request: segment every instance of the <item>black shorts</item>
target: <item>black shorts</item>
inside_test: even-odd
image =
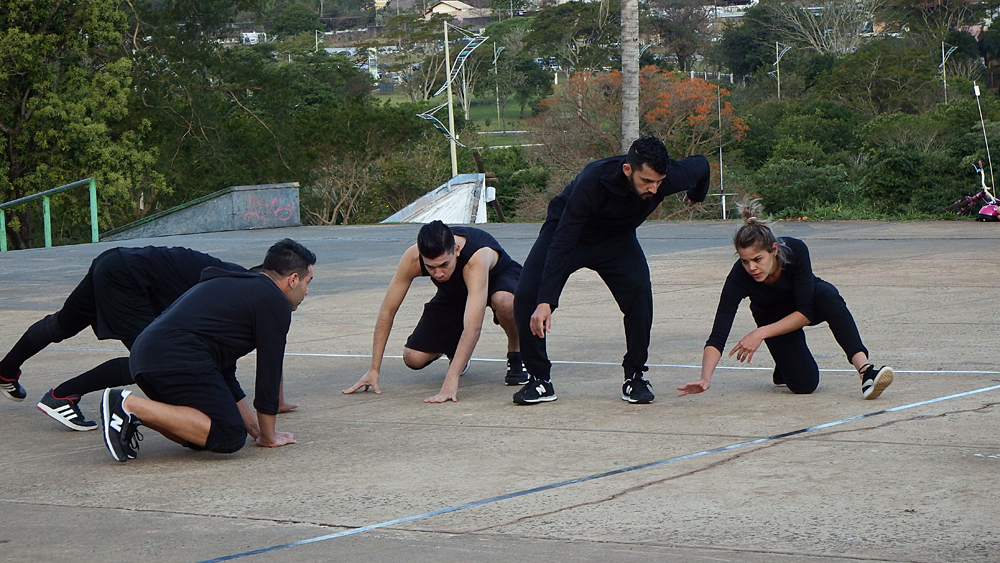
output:
[[[464,298],[457,299],[439,291],[424,307],[424,311],[412,334],[408,337],[405,346],[410,349],[428,353],[447,354],[450,358],[454,354],[464,329],[464,318],[466,302]],[[522,267],[516,261],[500,272],[490,274],[487,303],[492,309],[491,300],[494,293],[504,291],[513,294],[516,289]],[[493,320],[494,324],[500,324],[494,311]]]
[[[211,420],[211,428],[204,449],[196,445],[187,445],[194,449],[203,449],[220,453],[232,453],[242,448],[246,441],[247,434],[242,417],[233,396],[222,375],[216,368],[211,371],[196,374],[190,373],[156,372],[134,374],[135,382],[149,399],[170,405],[191,407],[207,415]]]

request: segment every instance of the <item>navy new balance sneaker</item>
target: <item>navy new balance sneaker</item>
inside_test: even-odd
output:
[[[139,447],[138,442],[142,440],[142,435],[137,431],[141,423],[138,417],[125,411],[123,405],[124,399],[132,393],[127,390],[121,390],[109,388],[104,391],[102,398],[102,424],[104,432],[105,444],[115,461],[124,462],[137,456]]]
[[[543,402],[555,401],[557,397],[554,392],[554,388],[551,381],[531,378],[524,387],[513,395],[513,399],[514,403],[525,405],[535,404]]]

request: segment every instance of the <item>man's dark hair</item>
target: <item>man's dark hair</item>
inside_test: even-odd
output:
[[[661,140],[653,136],[643,136],[633,142],[627,154],[626,161],[635,172],[645,164],[660,174],[666,174],[670,158],[667,150]]]
[[[421,227],[417,239],[417,245],[419,254],[423,257],[429,259],[434,259],[448,253],[454,253],[456,243],[454,235],[449,227],[439,220],[436,220]]]
[[[291,239],[287,238],[272,245],[266,253],[262,266],[263,270],[272,271],[284,277],[297,272],[301,277],[307,274],[309,266],[316,264],[316,255],[301,244]]]

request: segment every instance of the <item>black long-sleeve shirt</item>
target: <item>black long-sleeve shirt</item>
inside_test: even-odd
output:
[[[202,274],[202,281],[182,296],[140,334],[131,352],[130,367],[133,375],[141,373],[181,373],[196,374],[217,371],[222,373],[236,401],[245,397],[235,378],[235,361],[256,349],[257,355],[254,407],[259,413],[274,415],[278,414],[279,396],[284,351],[291,320],[291,305],[274,281],[264,274],[225,271],[217,268],[208,268]]]
[[[703,201],[707,194],[710,178],[710,170],[707,159],[699,154],[677,161],[670,161],[666,176],[655,195],[645,200],[636,194],[623,170],[627,157],[623,155],[592,162],[549,203],[547,220],[559,222],[549,247],[538,295],[538,303],[548,303],[555,309],[562,290],[561,282],[571,253],[578,243],[593,243],[608,237],[636,230],[663,200],[666,196],[685,191],[689,199],[696,202]]]
[[[770,284],[755,281],[739,260],[735,263],[725,282],[720,298],[711,334],[706,344],[723,352],[740,302],[746,297],[750,297],[750,307],[758,326],[775,322],[797,311],[812,322],[814,318],[814,302],[815,282],[819,279],[812,272],[808,248],[801,240],[789,237],[778,238],[789,250],[789,261],[782,265],[781,275],[776,283]]]
[[[237,271],[246,271],[242,266],[226,262],[205,253],[182,247],[162,247],[149,246],[140,248],[122,248],[118,249],[129,271],[138,285],[149,293],[150,300],[158,313],[163,311],[180,296],[199,281],[202,271],[208,267],[215,267],[226,270]]]

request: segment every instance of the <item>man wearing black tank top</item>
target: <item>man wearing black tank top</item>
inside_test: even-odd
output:
[[[381,306],[374,334],[371,366],[355,385],[343,391],[347,394],[372,389],[377,394],[381,393],[378,383],[383,356],[395,316],[413,280],[418,277],[429,276],[437,288],[437,293],[425,306],[420,320],[405,344],[403,360],[410,369],[422,369],[443,355],[451,359],[440,393],[424,400],[430,403],[457,401],[458,379],[468,370],[472,354],[480,336],[486,307],[493,309],[495,323],[504,328],[508,343],[506,385],[523,385],[529,379],[520,359],[519,342],[513,315],[513,296],[521,271],[521,265],[512,259],[489,233],[473,227],[450,227],[439,221],[434,221],[420,228],[417,243],[404,252]]]

